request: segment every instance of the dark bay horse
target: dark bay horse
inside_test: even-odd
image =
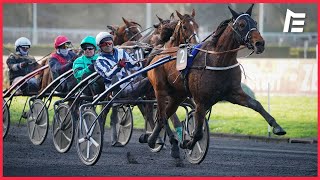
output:
[[[195,114],[195,129],[194,136],[189,140],[185,140],[179,147],[186,149],[192,149],[195,145],[203,136],[203,131],[202,129],[205,118],[206,111],[218,102],[223,100],[253,109],[261,114],[273,129],[273,133],[277,135],[283,135],[287,133],[280,127],[272,116],[264,110],[260,103],[249,96],[241,89],[241,71],[237,59],[237,52],[242,45],[253,50],[257,54],[264,52],[264,40],[258,30],[256,23],[251,16],[253,5],[246,12],[240,14],[228,7],[232,15],[232,19],[227,20],[220,24],[212,38],[203,43],[198,54],[195,56],[193,64],[187,76],[188,87],[185,88],[182,78],[176,78],[181,74],[176,69],[176,61],[174,60],[152,70],[148,71],[148,77],[154,89],[158,105],[158,115],[156,125],[152,133],[148,139],[148,146],[153,147],[161,129],[165,126],[167,130],[170,129],[167,122],[167,118],[171,116],[177,109],[180,103],[188,97],[192,97],[196,103]],[[152,61],[152,63],[163,57],[169,54],[156,56]],[[170,142],[177,143],[173,136],[170,136]],[[174,52],[175,48],[168,48],[166,52]],[[175,149],[177,155],[180,149]],[[176,53],[171,53],[172,56],[176,56]]]
[[[124,25],[118,26],[113,26],[109,25],[106,27],[112,31],[109,33],[114,35],[114,45],[120,45],[128,41],[136,41],[140,39],[142,37],[140,27],[141,29],[141,25],[139,23],[132,21],[130,21],[122,17],[122,19],[124,23]]]
[[[170,23],[174,21],[177,22],[174,18],[174,14],[173,13],[170,15],[170,19],[163,19],[156,15],[159,21],[159,23],[153,25],[153,31],[151,31],[145,35],[143,36],[138,40],[134,41],[135,40],[128,41],[123,43],[122,46],[132,46],[136,45],[140,47],[144,47],[147,45],[153,48],[153,47],[157,46],[161,41],[165,42],[169,40],[169,38],[166,40],[161,39],[160,35],[163,30],[163,27]],[[172,31],[169,37],[172,35],[175,25],[172,29]],[[132,50],[128,49],[126,49],[130,51]]]
[[[169,19],[163,19],[156,15],[159,21],[159,23],[153,25],[154,29],[150,34],[146,34],[148,35],[142,37],[139,41],[152,45],[154,47],[158,45],[161,40],[160,38],[160,34],[163,30],[163,27],[171,22],[176,21],[174,18],[174,13],[172,13]]]

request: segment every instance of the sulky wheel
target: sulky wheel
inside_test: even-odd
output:
[[[3,98],[3,138],[5,138],[8,132],[10,125],[10,115],[9,108],[5,100]]]
[[[165,128],[162,128],[159,134],[159,136],[157,142],[161,141],[164,143],[156,143],[154,148],[150,148],[151,152],[158,152],[162,149],[165,144],[166,137],[166,133]],[[146,134],[151,134],[153,130],[151,127],[149,122],[146,122]],[[157,108],[155,107],[153,111],[153,118],[155,122],[156,120],[157,112]]]
[[[204,159],[206,155],[209,148],[209,142],[210,138],[209,133],[208,122],[206,119],[203,124],[203,138],[196,143],[192,150],[186,149],[185,150],[185,154],[188,161],[193,164],[200,164]],[[188,120],[184,122],[183,135],[183,140],[190,140],[194,133],[195,128],[195,124],[194,111],[191,111],[188,116]]]
[[[34,145],[41,145],[44,141],[47,135],[48,130],[49,122],[48,110],[44,103],[39,99],[37,99],[31,104],[30,111],[28,114],[27,121],[27,126],[29,138]]]
[[[123,106],[123,105],[117,107],[117,113],[118,121],[116,125],[116,128],[118,140],[117,141],[119,142],[124,146],[129,142],[133,131],[133,118],[132,111],[130,107],[131,106]]]
[[[94,110],[90,109],[86,109],[82,114],[82,118],[79,120],[76,128],[75,139],[76,147],[78,155],[82,162],[87,165],[94,165],[99,159],[102,151],[103,141],[103,135],[104,129],[102,125],[101,121],[97,120],[96,121],[97,115]]]
[[[70,107],[66,104],[62,103],[60,104],[59,104],[55,112],[52,126],[53,130],[53,142],[55,147],[58,152],[63,153],[67,152],[70,148],[72,144],[73,140],[74,132],[74,127],[75,117],[73,114],[73,112],[69,111]]]

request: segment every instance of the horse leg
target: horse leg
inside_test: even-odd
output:
[[[182,124],[179,119],[176,113],[174,113],[170,118],[171,121],[173,125],[176,130],[177,135],[179,140],[181,141],[182,139]]]
[[[176,131],[179,141],[182,141],[182,124],[179,119],[176,113],[175,113],[170,117],[170,121],[171,120],[173,125],[176,130]],[[194,103],[193,99],[191,99],[187,98],[184,102],[185,103],[190,104],[190,106],[195,107],[195,101]]]
[[[192,140],[184,140],[182,144],[181,143],[181,148],[186,149],[190,149],[190,150],[195,146],[196,142],[202,139],[203,135],[203,123],[205,119],[206,111],[206,107],[202,104],[197,103],[199,104],[196,105],[194,117],[195,119],[195,132],[192,132],[193,136],[191,139]]]
[[[170,153],[173,158],[180,158],[180,154],[179,150],[178,141],[175,137],[168,123],[168,121],[166,121],[165,123],[166,131],[167,135],[168,133],[169,141],[171,145]],[[172,96],[171,95],[168,99],[168,104],[166,110],[166,116],[169,117],[171,116],[171,118],[174,113],[175,115],[175,113],[178,108],[181,101],[177,101],[177,100],[172,98]],[[181,126],[179,119],[178,120]]]
[[[232,103],[247,107],[252,109],[261,114],[268,123],[269,125],[273,127],[273,133],[277,135],[285,135],[286,133],[286,131],[281,128],[281,127],[271,115],[267,112],[266,111],[258,101],[252,98],[246,94],[244,92],[242,89],[238,89],[236,92],[227,97],[226,101],[227,100]]]
[[[160,98],[161,97],[157,98],[157,105],[158,103],[157,110],[157,114],[155,126],[152,133],[148,138],[148,144],[150,148],[154,148],[155,146],[155,144],[161,130],[165,124],[165,123],[167,120],[165,109],[167,105],[166,104],[165,98],[162,97]]]
[[[153,106],[155,105],[151,104],[139,104],[138,107],[144,118],[146,122],[150,124],[151,129],[153,129],[155,125],[153,117]],[[142,143],[147,143],[147,140],[150,134],[143,133],[139,138],[139,142]]]

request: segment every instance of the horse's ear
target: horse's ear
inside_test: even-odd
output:
[[[122,19],[127,26],[130,26],[129,22],[124,18],[122,16]]]
[[[176,13],[180,20],[184,19],[183,18],[183,17],[176,9]]]
[[[250,15],[251,17],[252,11],[254,5],[253,3],[249,9],[248,9],[246,13]]]
[[[233,18],[234,19],[235,19],[240,15],[238,13],[233,10],[228,6],[229,9],[232,14]]]
[[[163,21],[164,20],[157,15],[156,16],[160,22],[161,24]]]
[[[193,8],[192,12],[191,16],[192,14],[192,17],[195,17],[195,10]]]
[[[107,24],[107,28],[111,30],[113,32],[117,31],[116,30],[116,28],[114,26],[108,25]]]
[[[174,19],[174,13],[171,13],[170,17],[170,21],[173,21]]]
[[[160,25],[160,23],[155,24],[153,26],[154,28],[158,28]]]
[[[142,27],[139,23],[132,21],[130,22],[136,25],[140,26],[141,29]]]

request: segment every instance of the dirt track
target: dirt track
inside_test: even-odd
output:
[[[27,136],[26,127],[18,127],[14,126],[10,128],[8,136],[4,139],[3,168],[3,172],[4,176],[317,176],[317,144],[293,144],[281,142],[267,142],[258,141],[211,137],[209,150],[205,159],[200,165],[192,165],[184,159],[182,163],[184,167],[176,167],[176,162],[171,157],[169,153],[169,145],[159,153],[151,153],[146,144],[141,144],[137,141],[141,131],[135,130],[131,139],[127,146],[120,148],[111,147],[108,129],[105,134],[105,141],[102,154],[96,165],[92,166],[84,166],[77,155],[74,145],[69,152],[64,154],[58,153],[54,148],[52,141],[51,129],[46,140],[41,146],[36,146],[31,143]],[[128,151],[137,162],[137,164],[133,164],[129,163],[127,156]]]

